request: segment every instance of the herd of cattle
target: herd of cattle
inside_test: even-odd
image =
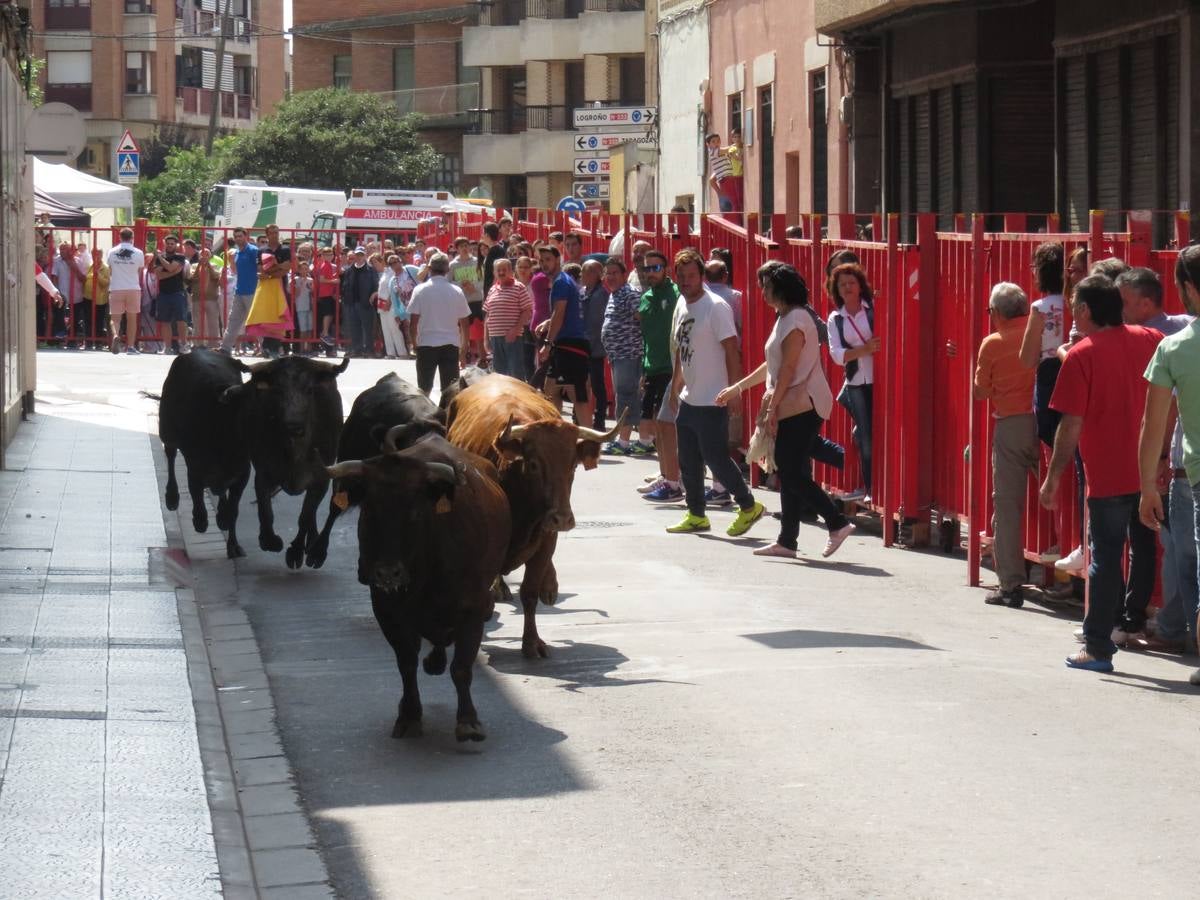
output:
[[[290,356],[251,366],[213,351],[197,350],[174,360],[157,398],[160,402],[160,435],[167,459],[166,505],[174,511],[180,500],[174,465],[178,451],[185,457],[194,529],[203,533],[208,526],[204,489],[217,497],[217,527],[227,533],[227,556],[245,556],[236,535],[239,502],[253,468],[261,550],[278,553],[285,546],[274,528],[271,498],[277,490],[304,495],[297,533],[285,554],[289,568],[319,567],[325,562],[333,523],[351,505],[360,506],[358,580],[369,587],[374,614],[396,657],[404,686],[392,737],[420,734],[422,710],[416,678],[422,637],[433,645],[422,664],[428,675],[445,671],[448,645],[455,649],[450,669],[458,696],[456,738],[461,741],[485,739],[470,694],[473,664],[497,593],[508,593],[502,576],[524,565],[520,596],[524,617],[522,651],[527,658],[549,655],[535,627],[537,602],[554,603],[559,592],[553,558],[558,533],[575,527],[570,497],[576,466],[596,467],[602,442],[612,440],[620,423],[608,434],[568,423],[546,399],[522,381],[469,370],[437,405],[392,372],[357,397],[346,422],[336,380],[348,367]],[[325,526],[318,531],[316,513],[332,481],[333,493]]]

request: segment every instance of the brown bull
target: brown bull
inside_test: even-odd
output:
[[[522,650],[526,657],[548,656],[548,649],[537,633],[535,615],[538,600],[551,605],[557,600],[558,582],[552,559],[559,532],[571,530],[575,524],[570,498],[575,469],[580,462],[589,470],[597,465],[601,443],[612,439],[622,422],[606,434],[564,421],[556,408],[528,384],[506,376],[490,375],[460,392],[448,411],[448,437],[451,442],[496,464],[512,513],[512,535],[502,573],[507,574],[522,565],[526,566],[519,593],[525,617]]]

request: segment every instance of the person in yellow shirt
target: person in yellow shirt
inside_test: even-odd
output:
[[[745,211],[744,188],[744,173],[743,158],[744,148],[741,129],[735,126],[730,133],[732,144],[720,151],[729,161],[732,169],[728,184],[728,196],[732,204],[734,212],[741,213]]]
[[[1022,289],[1014,283],[1002,282],[993,287],[988,306],[994,331],[981,342],[974,382],[974,398],[990,400],[995,421],[992,456],[993,470],[993,557],[1000,587],[987,595],[984,603],[1018,608],[1023,605],[1022,586],[1026,579],[1024,549],[1021,535],[1029,474],[1036,470],[1038,455],[1038,436],[1032,404],[1036,371],[1021,364],[1020,351],[1029,310],[1028,298]]]
[[[110,269],[104,262],[101,250],[96,248],[91,251],[91,261],[82,286],[82,301],[76,304],[73,313],[76,319],[75,329],[77,335],[88,338],[80,345],[85,349],[103,349],[108,347],[108,324]]]

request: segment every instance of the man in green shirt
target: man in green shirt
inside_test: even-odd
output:
[[[1183,461],[1194,502],[1200,502],[1200,323],[1194,321],[1180,331],[1164,338],[1158,346],[1147,367],[1145,377],[1149,383],[1139,448],[1141,487],[1140,518],[1147,527],[1158,530],[1165,519],[1159,483],[1160,469],[1169,459],[1171,406],[1174,397],[1183,431]],[[1194,245],[1179,251],[1175,274],[1181,298],[1188,313],[1195,316],[1200,308],[1200,246]],[[1200,668],[1189,679],[1193,685],[1200,685]]]
[[[664,403],[672,377],[674,366],[671,338],[673,317],[679,297],[679,288],[669,277],[666,256],[658,250],[650,250],[645,253],[638,271],[639,280],[647,287],[640,300],[637,315],[641,329],[643,345],[643,402],[638,441],[633,452],[650,452],[657,443],[661,477],[642,495],[651,502],[674,502],[682,497],[675,436],[674,417]]]

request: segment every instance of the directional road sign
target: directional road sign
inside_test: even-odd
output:
[[[556,210],[558,211],[575,213],[580,212],[584,212],[587,208],[584,202],[574,197],[564,197],[557,203]]]
[[[625,126],[649,127],[657,120],[657,109],[653,107],[583,107],[574,109],[574,128]]]
[[[581,158],[577,157],[574,161],[574,165],[573,170],[576,175],[607,176],[610,170],[610,163],[608,159],[592,158]]]
[[[609,198],[609,183],[605,181],[601,182],[577,182],[573,183],[573,195],[577,198],[588,200],[601,200]]]
[[[581,133],[574,135],[574,149],[579,152],[597,152],[604,151],[625,142],[635,142],[639,144],[653,145],[657,140],[651,135],[634,132],[626,132],[624,133],[599,133],[593,134]]]

